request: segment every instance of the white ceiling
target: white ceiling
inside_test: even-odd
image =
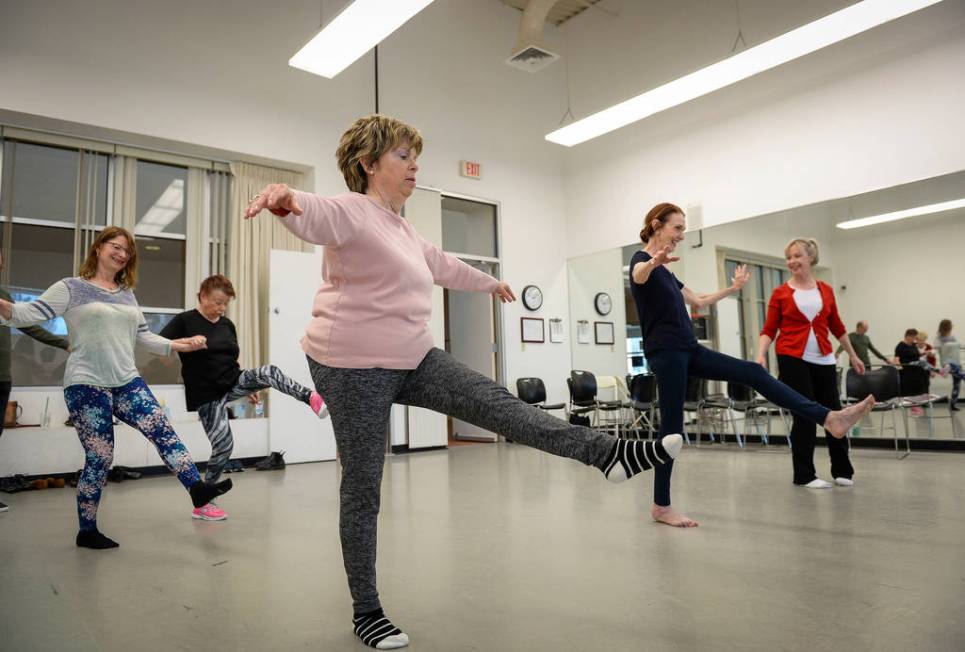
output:
[[[597,4],[601,0],[558,0],[551,10],[547,18],[547,22],[559,26],[568,20]],[[522,10],[526,8],[531,0],[500,0],[506,5]]]

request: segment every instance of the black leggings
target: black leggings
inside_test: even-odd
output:
[[[778,355],[779,379],[803,395],[814,400],[832,410],[840,409],[840,396],[835,365],[818,365],[792,356]],[[791,432],[792,456],[794,476],[793,482],[799,485],[806,484],[817,478],[813,458],[816,441],[816,429],[814,423],[795,415]],[[829,432],[825,431],[827,445],[831,460],[831,477],[852,479],[854,472],[848,456],[848,443],[846,438],[836,439]]]
[[[809,397],[798,392],[774,378],[760,365],[697,346],[689,351],[661,350],[648,355],[648,362],[656,377],[659,392],[660,424],[660,436],[683,432],[683,409],[689,376],[712,380],[734,382],[751,387],[769,400],[801,417],[804,423],[821,424],[825,421],[829,410]],[[673,463],[655,467],[654,486],[654,502],[659,506],[670,506],[670,479]]]

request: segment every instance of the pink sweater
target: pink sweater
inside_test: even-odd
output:
[[[328,198],[296,190],[296,201],[303,210],[303,215],[288,214],[280,222],[301,240],[325,246],[322,273],[323,282],[313,302],[312,316],[301,344],[306,354],[319,363],[332,367],[406,369],[415,369],[434,344],[428,325],[431,317],[432,288],[434,284],[456,290],[492,292],[499,283],[496,279],[475,269],[424,240],[407,221],[362,194],[348,193]]]

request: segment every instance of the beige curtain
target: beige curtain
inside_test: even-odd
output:
[[[236,324],[240,349],[240,364],[243,369],[268,364],[268,252],[272,249],[295,251],[311,251],[314,246],[298,239],[282,226],[274,216],[266,211],[251,220],[244,220],[242,212],[249,199],[269,183],[284,183],[293,188],[302,189],[304,179],[302,173],[244,163],[232,163],[230,167],[233,178],[230,200],[230,230],[228,252],[228,275],[237,293],[236,301],[232,302],[228,317]]]

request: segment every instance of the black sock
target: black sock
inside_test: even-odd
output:
[[[665,464],[671,461],[679,451],[683,439],[678,435],[670,435],[658,441],[648,441],[617,439],[602,469],[608,480],[618,483],[629,479],[636,475],[657,465]],[[667,445],[671,450],[667,451]]]
[[[381,649],[390,649],[408,646],[408,637],[397,628],[386,618],[382,608],[362,614],[356,614],[353,618],[353,630],[363,643],[370,647]]]
[[[232,483],[231,479],[226,479],[214,484],[210,484],[203,481],[198,481],[190,487],[189,491],[194,507],[199,508],[207,504],[213,499],[218,496],[228,492],[232,487]]]
[[[118,543],[107,537],[95,529],[87,531],[79,531],[76,538],[76,546],[83,547],[94,549],[106,549],[119,547]]]

